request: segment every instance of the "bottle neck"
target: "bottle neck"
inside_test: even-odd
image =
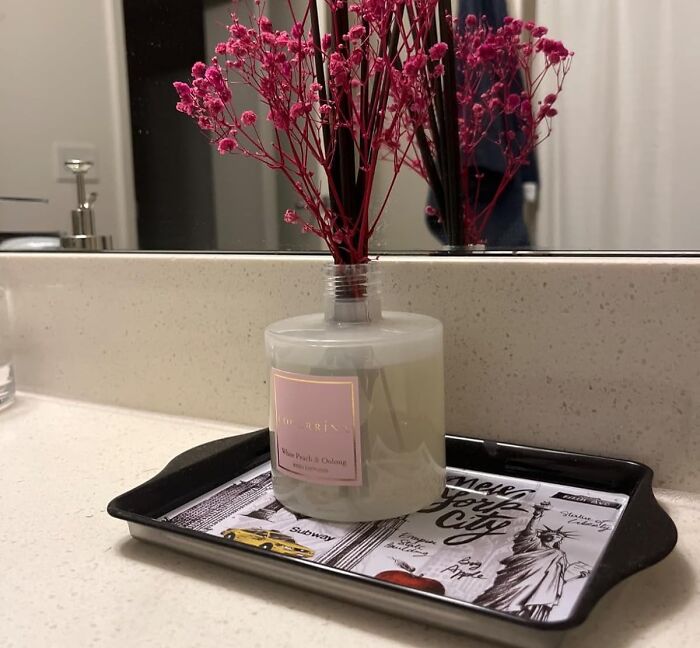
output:
[[[381,275],[376,263],[371,262],[366,264],[348,265],[339,265],[329,264],[325,269],[325,285],[324,308],[326,320],[341,323],[367,323],[381,319]]]

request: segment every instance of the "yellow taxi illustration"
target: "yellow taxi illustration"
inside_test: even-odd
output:
[[[232,528],[222,532],[223,537],[229,540],[271,551],[275,553],[301,558],[312,558],[315,552],[307,547],[299,544],[291,537],[275,530],[255,529],[257,528],[249,529]]]

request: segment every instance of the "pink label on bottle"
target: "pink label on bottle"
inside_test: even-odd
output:
[[[280,472],[294,478],[314,483],[332,485],[358,486],[362,484],[358,383],[357,377],[309,376],[271,369],[272,391],[272,416],[271,425],[275,433],[277,467]]]

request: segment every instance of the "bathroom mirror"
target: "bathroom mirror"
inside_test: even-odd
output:
[[[76,206],[75,187],[60,165],[65,156],[89,157],[95,163],[88,175],[88,191],[99,194],[94,206],[97,232],[113,236],[115,249],[203,251],[320,251],[320,240],[281,220],[286,208],[301,208],[284,180],[262,166],[238,156],[220,156],[190,119],[175,110],[174,80],[188,80],[192,62],[206,59],[226,33],[231,0],[62,0],[5,0],[0,8],[0,70],[4,82],[0,91],[0,249],[23,249],[11,239],[51,236],[70,229],[70,211]],[[700,4],[689,0],[457,0],[452,3],[459,12],[490,12],[502,6],[512,15],[535,20],[577,53],[558,104],[553,135],[536,150],[536,173],[529,173],[511,210],[516,210],[528,240],[505,238],[489,249],[548,251],[694,251],[700,249],[700,194],[696,187],[696,155],[700,143],[696,114],[700,91],[700,48],[695,44]],[[376,252],[431,252],[444,247],[425,219],[428,188],[411,170],[402,171],[374,244]],[[288,3],[268,0],[276,25],[284,27]],[[241,101],[255,109],[257,97],[241,95]],[[380,170],[380,184],[390,176]]]

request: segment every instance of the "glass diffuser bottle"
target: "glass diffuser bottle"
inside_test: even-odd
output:
[[[409,313],[382,312],[380,293],[380,272],[374,263],[355,265],[329,265],[326,270],[325,312],[287,319],[268,326],[264,335],[271,366],[270,385],[270,420],[273,485],[276,498],[291,510],[312,517],[335,521],[365,521],[385,519],[414,512],[438,499],[445,484],[443,337],[441,322],[431,317]]]

